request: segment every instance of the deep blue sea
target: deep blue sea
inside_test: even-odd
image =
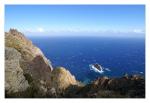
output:
[[[138,74],[145,75],[145,42],[144,38],[118,38],[90,37],[31,37],[32,42],[42,50],[45,55],[52,63],[53,67],[60,66],[62,66],[69,70],[76,78],[78,80],[86,83],[97,78],[98,77],[106,75],[106,76],[111,77],[116,77],[121,76],[126,73],[131,74]],[[111,71],[106,71],[102,74],[94,72],[95,71],[90,70],[89,65],[90,64],[95,64],[93,63],[98,63],[104,67],[105,68],[107,68]]]

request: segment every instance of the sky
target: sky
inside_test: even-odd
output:
[[[10,28],[15,28],[27,35],[30,36],[122,36],[133,37],[143,37],[145,34],[145,6],[143,5],[6,5],[5,8],[5,31],[9,31]]]

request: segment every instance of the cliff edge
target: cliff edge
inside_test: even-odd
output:
[[[62,91],[70,85],[74,85],[76,83],[76,79],[71,74],[71,73],[64,68],[63,67],[57,68],[53,70],[53,68],[51,62],[46,58],[41,50],[37,47],[28,39],[20,32],[15,29],[10,29],[10,31],[5,33],[5,91],[6,97],[44,97],[49,94],[49,95],[52,94],[50,90],[55,89],[57,93],[62,93],[59,91]]]

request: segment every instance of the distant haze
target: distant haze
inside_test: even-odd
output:
[[[140,33],[128,32],[127,33],[121,32],[116,33],[110,32],[46,32],[42,33],[36,32],[32,33],[34,32],[24,32],[25,35],[29,37],[116,37],[120,38],[120,37],[135,38],[145,38],[145,34],[144,33]]]

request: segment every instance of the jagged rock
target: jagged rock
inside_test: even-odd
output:
[[[10,48],[6,47],[5,50],[5,89],[7,94],[12,93],[24,91],[29,87],[28,81],[25,78],[23,74],[23,70],[20,68],[19,59],[21,59],[21,55],[16,49],[12,48]]]
[[[106,88],[107,84],[109,80],[109,78],[105,76],[100,78],[99,78],[93,82],[93,85],[95,85],[99,87],[100,88]]]
[[[8,47],[15,48],[19,53],[20,51],[21,57],[21,58],[19,62],[20,62],[20,66],[23,70],[24,74],[30,74],[33,79],[45,80],[49,81],[50,78],[49,77],[50,73],[52,70],[53,69],[51,64],[49,60],[47,59],[39,48],[32,44],[32,42],[25,37],[21,32],[19,32],[15,29],[10,29],[10,31],[5,33],[5,46]]]
[[[81,89],[75,93],[77,93],[78,94],[74,94],[73,97],[78,95],[80,97],[87,97],[85,98],[92,97],[97,97],[101,98],[103,97],[107,98],[105,97],[114,98],[132,98],[130,97],[135,98],[144,98],[145,96],[145,79],[140,76],[132,75],[134,76],[131,76],[127,78],[121,77],[123,78],[113,78],[103,77],[99,78],[91,83],[86,85],[86,86]]]
[[[13,95],[26,97],[27,96],[38,97],[43,96],[45,95],[47,91],[47,86],[46,88],[47,82],[48,81],[50,81],[50,74],[53,69],[51,64],[49,60],[47,59],[39,48],[32,44],[32,42],[25,37],[21,32],[19,32],[15,29],[10,29],[10,31],[5,33],[5,49],[6,47],[5,56],[5,60],[6,58],[5,65],[5,79],[6,77],[5,85],[5,89],[8,95],[9,95],[11,91],[12,93],[17,92],[16,94],[12,94],[11,96]],[[44,84],[43,84],[39,81],[43,81],[46,83]],[[35,94],[39,94],[40,95],[35,95]],[[28,90],[25,89],[29,88],[28,89]]]
[[[17,60],[20,60],[21,59],[21,55],[16,49],[8,47],[6,47],[5,50],[5,60],[15,60],[13,59]]]
[[[41,55],[37,55],[39,56],[36,56],[33,60],[28,63],[31,69],[31,73],[33,77],[40,78],[40,79],[49,81],[50,80],[50,76],[51,70],[50,66],[46,64],[42,56]],[[39,72],[34,72],[37,71]]]
[[[42,97],[46,97],[47,91],[48,91],[47,88],[46,82],[42,80],[38,81],[40,80],[36,80],[35,82],[34,80],[31,84],[31,91],[34,90],[36,90],[32,92],[34,93],[30,94],[31,95],[33,95],[31,96],[37,98]],[[30,97],[32,97],[30,96],[28,96]],[[28,92],[28,91],[27,90],[27,92]]]
[[[49,89],[47,93],[48,97],[54,98],[58,97],[55,87],[54,89],[53,87]]]
[[[51,80],[50,79],[51,82],[50,87],[53,88],[55,88],[56,92],[59,93],[63,92],[65,89],[72,85],[76,85],[77,83],[77,82],[74,76],[72,75],[71,74],[69,71],[62,67],[58,67],[52,71],[51,76],[50,74]]]

